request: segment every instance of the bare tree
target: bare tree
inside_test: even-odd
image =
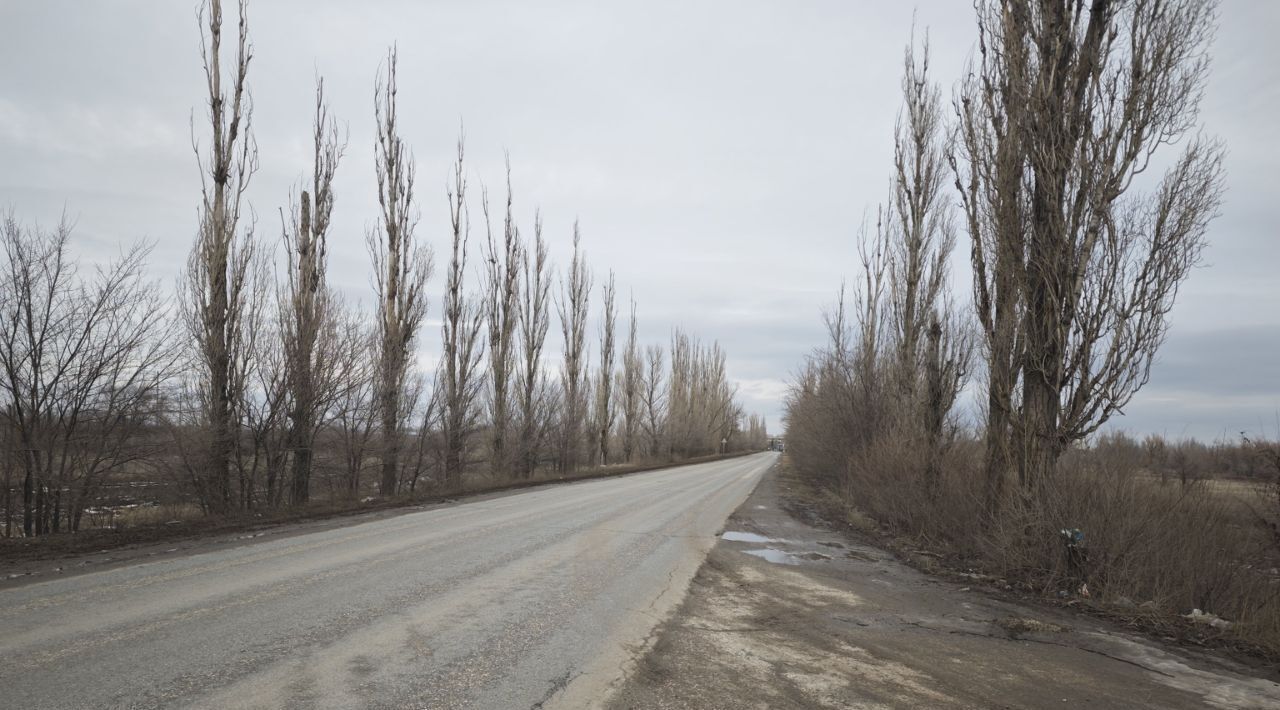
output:
[[[412,448],[405,466],[405,476],[410,494],[416,490],[417,483],[428,473],[443,471],[444,467],[443,425],[441,391],[437,385],[430,386],[427,377],[418,374],[409,390],[410,411],[417,413],[418,426],[411,440]]]
[[[1217,4],[1212,0],[1064,3],[1005,0],[979,3],[979,53],[973,73],[961,87],[958,102],[960,148],[953,161],[973,247],[975,301],[989,354],[988,470],[991,505],[998,504],[1003,478],[1015,462],[1023,486],[1030,486],[1051,472],[1064,448],[1095,431],[1126,404],[1148,379],[1150,364],[1168,328],[1167,316],[1178,288],[1201,254],[1207,225],[1217,211],[1222,191],[1221,146],[1195,134]],[[1181,154],[1149,193],[1132,190],[1160,146],[1181,142],[1190,134]]]
[[[705,437],[704,451],[725,453],[732,437],[740,428],[743,410],[736,401],[736,387],[729,382],[727,371],[727,355],[717,341],[701,351],[696,393],[697,408],[700,418],[700,434]]]
[[[15,514],[14,479],[16,475],[21,475],[19,470],[21,455],[17,435],[13,426],[6,425],[0,429],[0,470],[3,470],[3,502],[4,512],[3,537],[10,538],[14,536]]]
[[[467,446],[476,429],[483,381],[480,377],[479,367],[483,354],[479,340],[485,312],[467,298],[464,286],[470,226],[466,214],[466,182],[463,171],[464,142],[459,138],[452,185],[448,191],[452,232],[451,257],[443,303],[442,344],[443,349],[436,389],[440,398],[444,441],[444,477],[446,482],[455,483],[460,480],[465,464]]]
[[[946,165],[941,130],[940,92],[929,78],[929,44],[926,36],[920,61],[916,61],[914,41],[905,52],[902,84],[904,103],[895,131],[893,191],[886,226],[890,295],[890,316],[896,342],[897,377],[900,391],[909,398],[915,395],[920,374],[925,370],[923,359],[927,331],[945,307],[947,262],[956,240],[944,189]]]
[[[676,329],[672,334],[668,382],[666,428],[671,457],[688,456],[693,444],[691,440],[693,425],[695,403],[692,398],[695,363],[692,341],[682,330]]]
[[[495,475],[509,475],[508,437],[512,410],[510,392],[515,362],[516,331],[520,321],[519,296],[522,254],[518,228],[514,222],[510,173],[509,158],[507,164],[507,196],[501,247],[496,243],[489,225],[488,201],[486,196],[484,203],[487,232],[487,247],[485,276],[486,296],[486,316],[488,325],[489,373],[491,388],[489,400],[491,432],[491,472]]]
[[[350,366],[342,369],[346,374],[340,381],[345,385],[334,389],[327,416],[332,423],[341,457],[342,491],[345,496],[355,498],[360,493],[363,473],[379,416],[376,398],[376,389],[379,382],[376,353],[379,340],[376,333],[370,331],[360,313],[353,311],[336,324],[333,338],[338,352],[343,353]]]
[[[161,411],[164,384],[175,371],[178,350],[163,333],[169,313],[156,286],[143,279],[148,246],[138,244],[85,277],[68,247],[72,228],[65,219],[53,231],[22,227],[11,212],[0,225],[0,296],[0,424],[16,445],[16,468],[22,480],[22,525],[25,536],[79,529],[83,510],[109,475],[156,453],[145,436]]]
[[[731,433],[736,430],[742,412],[734,400],[736,392],[727,379],[725,352],[716,342],[704,347],[696,338],[677,328],[672,335],[670,376],[668,382],[667,434],[670,440],[672,454],[678,457],[687,457],[720,452]]]
[[[875,399],[868,389],[880,386],[879,367],[888,350],[892,347],[891,312],[892,286],[890,282],[890,240],[885,237],[887,233],[885,210],[880,210],[877,215],[874,237],[866,224],[862,227],[858,249],[861,273],[857,288],[852,290],[853,330],[852,336],[843,332],[844,320],[844,293],[842,288],[839,319],[828,324],[838,361],[844,360],[853,368],[852,377],[865,390],[859,394],[866,400]]]
[[[528,479],[537,467],[546,430],[547,416],[546,406],[548,385],[542,371],[541,359],[550,323],[550,299],[551,278],[547,244],[542,236],[542,224],[540,215],[535,215],[533,249],[521,249],[522,276],[521,283],[521,302],[518,311],[520,331],[521,361],[517,373],[519,393],[520,445],[520,474]]]
[[[564,400],[559,433],[559,467],[563,472],[577,469],[587,402],[585,395],[586,331],[591,283],[592,279],[581,250],[579,226],[575,221],[573,238],[574,250],[567,279],[562,281],[562,293],[556,304],[559,315],[564,343],[561,388]]]
[[[901,396],[894,374],[897,368],[896,353],[889,326],[891,309],[885,305],[885,278],[887,271],[882,228],[873,239],[864,226],[860,245],[861,273],[850,298],[848,288],[841,286],[835,307],[824,313],[828,342],[808,357],[789,389],[786,404],[787,449],[798,468],[816,473],[826,484],[845,495],[867,462],[867,453],[887,443],[899,443],[901,431],[895,427],[901,415]]]
[[[643,375],[642,389],[644,428],[647,440],[647,454],[651,459],[669,456],[669,451],[664,445],[667,416],[667,387],[665,382],[664,351],[660,345],[650,345],[645,348],[645,369]]]
[[[200,10],[202,56],[208,92],[208,116],[211,132],[207,154],[202,154],[193,130],[193,144],[201,171],[202,193],[198,235],[189,260],[186,284],[187,322],[196,347],[201,369],[199,389],[209,433],[207,454],[200,466],[201,489],[209,509],[221,513],[231,508],[231,459],[239,428],[234,419],[246,362],[241,319],[253,251],[251,226],[239,235],[242,197],[257,166],[256,144],[250,132],[252,105],[245,87],[252,49],[248,39],[247,0],[239,2],[238,44],[229,97],[223,86],[224,77],[221,63],[222,1],[212,0]]]
[[[630,463],[635,455],[637,439],[641,423],[643,364],[637,336],[636,304],[633,296],[630,305],[630,315],[628,335],[624,351],[620,381],[622,400],[622,437],[623,461]]]
[[[380,212],[378,227],[366,236],[373,263],[379,304],[377,357],[378,367],[375,399],[381,425],[382,444],[380,493],[385,496],[395,495],[398,486],[402,429],[408,414],[404,405],[404,393],[415,340],[427,309],[425,290],[433,265],[430,247],[417,241],[415,236],[418,214],[413,202],[414,170],[413,159],[399,133],[396,105],[396,52],[394,48],[388,52],[387,75],[378,77],[375,88],[375,116],[377,127],[375,154]]]
[[[596,407],[595,420],[601,465],[609,465],[610,439],[616,413],[616,409],[613,398],[616,316],[616,292],[614,274],[610,271],[608,281],[602,286],[602,317],[600,327],[600,363],[595,403]]]
[[[747,417],[747,428],[745,434],[745,439],[741,444],[741,448],[745,450],[761,450],[765,449],[768,443],[768,435],[765,421],[763,417],[757,414],[753,413]]]
[[[238,507],[247,510],[265,504],[274,508],[283,502],[286,491],[285,469],[288,452],[288,374],[282,313],[278,307],[274,309],[270,293],[273,285],[269,252],[261,248],[256,250],[249,266],[244,311],[240,319],[242,333],[239,338],[246,353],[243,384],[236,390],[241,394],[236,400],[235,418],[241,433],[233,440],[233,468],[236,474],[236,498]]]
[[[968,368],[970,348],[965,327],[953,311],[947,279],[948,262],[956,240],[949,203],[943,191],[946,168],[940,93],[929,77],[929,45],[926,37],[917,63],[914,38],[905,52],[902,85],[904,104],[896,126],[892,199],[887,212],[887,224],[880,230],[887,258],[889,284],[888,317],[894,342],[894,377],[903,411],[897,422],[904,435],[918,438],[927,455],[927,480],[936,484],[939,448],[944,445],[944,428]]]
[[[287,261],[287,288],[282,306],[285,361],[287,376],[289,430],[287,447],[292,453],[291,499],[295,504],[309,500],[314,440],[322,410],[317,380],[333,374],[317,345],[333,320],[332,296],[327,283],[327,233],[334,202],[332,182],[346,142],[339,139],[337,123],[329,114],[323,91],[323,79],[317,79],[315,110],[313,122],[313,170],[310,190],[302,190],[283,229]]]

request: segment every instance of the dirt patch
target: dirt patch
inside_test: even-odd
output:
[[[1008,617],[996,620],[995,624],[1012,634],[1057,633],[1064,633],[1070,631],[1070,627],[1065,626],[1054,623],[1032,618]]]
[[[911,706],[935,705],[947,698],[929,687],[924,674],[906,665],[878,657],[840,637],[811,632],[813,612],[848,613],[862,603],[858,596],[782,569],[768,573],[735,564],[727,551],[713,554],[695,579],[688,602],[641,665],[638,674],[615,702],[614,707],[639,708],[845,708],[853,696],[885,703],[896,698]],[[695,671],[687,662],[694,657],[702,659]]]
[[[846,510],[843,502],[827,491],[818,490],[782,465],[778,474],[784,482],[785,494],[780,497],[779,506],[797,519],[822,529],[841,533],[850,539],[878,549],[924,573],[978,588],[1006,601],[1098,619],[1136,633],[1155,643],[1175,643],[1192,653],[1210,649],[1261,673],[1280,677],[1280,652],[1275,648],[1243,639],[1236,635],[1183,615],[1160,610],[1151,603],[1137,604],[1129,600],[1116,601],[1053,594],[1017,578],[1004,578],[976,571],[974,560],[922,547],[922,541],[894,534],[861,512]],[[871,559],[854,549],[845,555],[851,559]]]

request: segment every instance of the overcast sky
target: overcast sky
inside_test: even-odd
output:
[[[510,151],[518,219],[527,232],[540,205],[556,262],[567,263],[572,222],[577,217],[597,280],[613,268],[621,296],[635,295],[644,340],[664,342],[675,325],[724,344],[743,403],[779,429],[784,385],[804,355],[823,340],[820,313],[854,269],[856,235],[864,213],[886,196],[903,48],[910,39],[913,9],[908,2],[472,2],[252,0],[249,21],[256,54],[249,74],[262,167],[249,192],[261,235],[277,239],[280,208],[309,165],[309,131],[315,74],[323,74],[333,111],[349,128],[349,147],[337,175],[330,276],[352,299],[370,300],[370,270],[362,236],[377,214],[373,162],[373,80],[391,42],[399,44],[400,114],[406,138],[417,158],[422,236],[443,256],[448,238],[444,185],[459,126],[465,123],[470,180],[500,190],[503,151]],[[188,125],[194,108],[200,138],[204,101],[194,3],[181,0],[1,1],[0,10],[0,208],[13,207],[20,219],[52,224],[64,209],[77,220],[77,240],[91,259],[142,237],[156,242],[152,272],[171,286],[192,243],[200,185]],[[1202,119],[1205,129],[1228,143],[1228,194],[1204,263],[1180,294],[1171,335],[1148,385],[1119,424],[1128,430],[1213,438],[1245,431],[1275,433],[1280,401],[1280,249],[1276,222],[1280,185],[1280,54],[1275,41],[1280,3],[1225,0]],[[948,97],[975,38],[970,2],[920,2],[915,21],[932,39],[934,75]],[[421,343],[425,362],[439,349],[434,327]],[[956,264],[957,290],[968,294],[967,270]],[[234,34],[234,7],[228,7],[228,34]]]

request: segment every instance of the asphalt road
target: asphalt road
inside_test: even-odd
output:
[[[0,590],[0,707],[45,708],[123,707],[286,708],[583,708],[601,702],[645,654],[656,624],[675,606],[729,514],[746,498],[776,455],[759,455],[611,479],[546,487],[289,537],[248,541],[243,545]]]

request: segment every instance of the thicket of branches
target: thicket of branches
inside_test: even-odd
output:
[[[1167,316],[1179,287],[1200,257],[1208,224],[1216,215],[1222,192],[1222,146],[1199,132],[1199,105],[1209,66],[1208,47],[1215,29],[1216,1],[1198,0],[1066,3],[1042,2],[982,2],[978,7],[979,55],[956,93],[956,143],[951,160],[970,238],[974,281],[974,307],[988,354],[986,445],[989,509],[999,505],[1008,469],[1014,469],[1024,492],[1052,474],[1058,457],[1073,443],[1085,439],[1121,410],[1148,379],[1151,363],[1168,330]],[[1156,158],[1174,158],[1161,177],[1147,175]]]
[[[65,220],[53,229],[23,226],[11,212],[0,225],[0,394],[4,399],[3,415],[5,498],[4,533],[30,536],[79,528],[85,509],[109,478],[158,453],[161,446],[150,425],[166,408],[167,385],[177,370],[179,353],[170,340],[158,336],[170,317],[157,287],[145,279],[144,266],[149,247],[140,244],[95,270],[85,270],[70,251],[71,225]]]
[[[572,262],[558,279],[538,215],[528,240],[518,225],[508,166],[505,211],[496,227],[484,194],[485,241],[474,249],[462,140],[447,191],[450,239],[440,306],[442,321],[438,368],[422,372],[418,353],[430,348],[424,329],[435,254],[420,232],[415,157],[401,136],[395,49],[390,50],[374,82],[377,219],[366,239],[373,269],[372,314],[344,301],[327,281],[329,223],[342,204],[332,188],[348,142],[317,81],[310,131],[313,149],[311,171],[282,210],[279,240],[260,236],[245,196],[259,160],[253,135],[247,0],[240,0],[232,51],[225,51],[222,1],[210,0],[199,10],[207,103],[204,119],[192,121],[192,139],[202,180],[198,227],[175,309],[146,277],[146,244],[94,269],[82,268],[72,250],[72,225],[65,221],[52,230],[23,224],[10,212],[0,226],[0,421],[5,536],[79,530],[86,515],[139,486],[216,515],[305,503],[319,496],[338,501],[429,490],[458,490],[472,483],[571,473],[583,467],[671,460],[767,445],[763,419],[745,418],[728,377],[723,350],[676,330],[667,369],[664,347],[638,342],[636,304],[631,302],[626,339],[618,349],[616,284],[611,271],[593,313],[592,273],[575,223]],[[548,362],[546,342],[556,314],[564,337],[563,363]],[[484,261],[479,285],[468,284],[468,260],[478,252]]]

